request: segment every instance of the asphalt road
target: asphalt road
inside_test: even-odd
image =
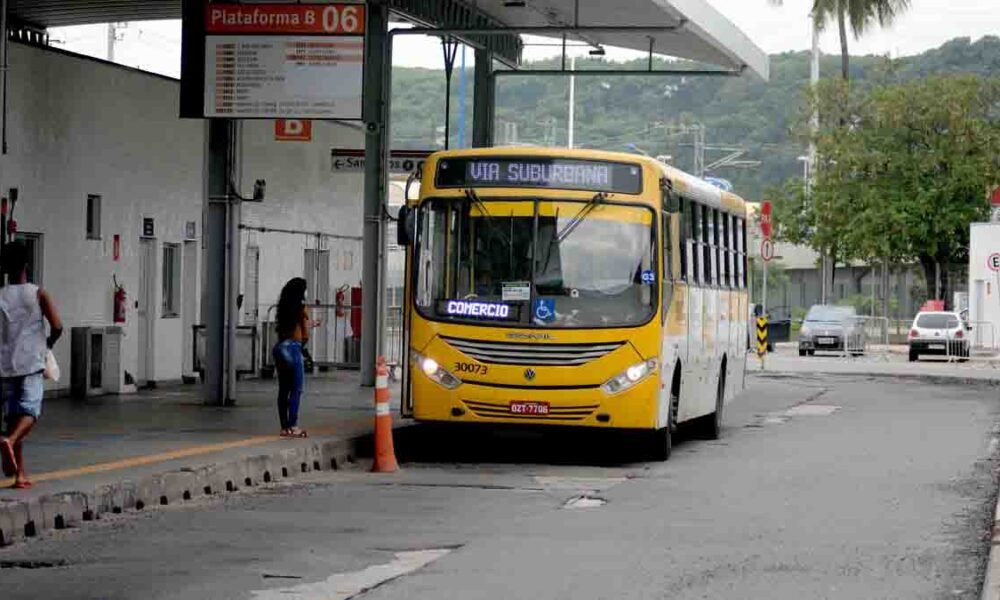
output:
[[[749,389],[729,407],[724,437],[718,441],[682,440],[668,463],[639,463],[625,440],[604,436],[543,436],[477,431],[461,436],[422,427],[397,439],[406,470],[394,475],[371,475],[360,468],[317,474],[247,492],[119,517],[0,550],[0,598],[349,598],[360,593],[377,600],[421,598],[668,598],[673,599],[978,598],[988,546],[986,538],[996,491],[993,474],[1000,392],[995,387],[803,375],[792,378],[751,377]]]

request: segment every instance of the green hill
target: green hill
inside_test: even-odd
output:
[[[631,143],[652,155],[670,154],[678,167],[691,171],[693,163],[692,135],[671,134],[671,125],[700,123],[705,126],[708,146],[736,146],[748,149],[744,159],[760,161],[760,165],[749,169],[722,168],[710,174],[733,180],[737,191],[749,199],[759,199],[766,188],[801,174],[802,165],[796,160],[806,149],[791,131],[801,113],[808,76],[808,52],[794,52],[771,56],[771,81],[765,82],[755,77],[578,77],[576,83],[576,115],[575,138],[577,146],[621,150]],[[497,93],[498,144],[515,126],[519,143],[565,145],[567,137],[568,78],[560,77],[509,77],[499,79]],[[973,43],[967,38],[958,38],[923,54],[893,61],[877,56],[852,57],[852,75],[861,86],[870,81],[903,80],[935,73],[1000,74],[1000,37],[988,37]],[[393,86],[393,118],[394,148],[434,148],[441,139],[436,129],[444,124],[444,73],[430,69],[395,68]],[[453,148],[458,139],[459,108],[458,103],[459,76],[457,68],[452,83],[453,96],[451,137]],[[472,69],[467,70],[466,139],[471,138]],[[835,77],[839,72],[839,56],[825,56],[821,68],[824,76]],[[577,69],[608,69],[610,64],[597,58],[577,61]],[[645,59],[612,66],[637,69],[646,68]],[[720,150],[706,153],[706,165],[725,155]],[[530,64],[526,68],[557,67],[556,60]],[[659,61],[658,67],[671,66],[666,61]]]

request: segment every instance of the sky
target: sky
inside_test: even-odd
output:
[[[860,40],[851,40],[851,54],[877,54],[895,57],[913,55],[938,46],[955,37],[969,37],[974,40],[986,35],[1000,33],[1000,13],[995,0],[912,0],[909,11],[885,31],[875,27]],[[771,6],[767,0],[706,0],[747,34],[750,39],[768,53],[808,49],[811,41],[808,15],[812,0],[785,0],[782,7]],[[179,76],[180,21],[130,22],[116,29],[115,62],[175,77]],[[63,49],[103,58],[107,56],[108,28],[104,24],[51,29],[51,38]],[[395,41],[394,65],[442,69],[443,61],[440,43],[435,39],[402,36]],[[839,40],[834,26],[821,37],[821,48],[824,53],[839,54]],[[559,48],[528,45],[524,58],[530,60],[559,55]],[[640,56],[633,52],[609,49],[607,58],[619,60]],[[472,52],[467,53],[467,64],[472,65]],[[575,54],[586,55],[586,49],[576,49]],[[527,42],[550,42],[534,38]]]

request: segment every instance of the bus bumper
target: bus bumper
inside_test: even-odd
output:
[[[661,394],[660,375],[657,371],[631,388],[615,395],[608,395],[599,387],[586,387],[567,389],[544,389],[525,387],[495,387],[467,381],[454,390],[446,390],[419,372],[413,374],[413,418],[419,421],[553,425],[632,429],[655,429],[657,421],[658,400]]]

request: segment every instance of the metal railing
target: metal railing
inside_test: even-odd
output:
[[[254,326],[241,326],[237,328],[235,360],[236,364],[236,371],[238,375],[253,375],[257,373],[258,340],[258,329]],[[192,347],[193,365],[193,370],[204,377],[204,358],[207,352],[206,329],[205,325],[193,325]]]
[[[306,347],[314,365],[322,369],[327,368],[355,370],[360,368],[361,352],[361,332],[353,329],[352,315],[361,308],[350,305],[310,304],[308,308],[314,325],[310,333],[310,339]],[[402,307],[395,306],[387,309],[385,329],[384,357],[391,368],[402,364],[403,322]],[[274,367],[272,349],[277,340],[275,317],[276,306],[270,306],[266,313],[266,319],[261,325],[262,332],[261,359],[262,370],[266,373],[272,372]],[[361,319],[355,318],[353,322],[357,323]]]
[[[846,358],[857,358],[865,356],[871,356],[882,359],[887,359],[889,351],[890,329],[889,319],[882,317],[854,316],[844,320],[842,324],[844,341],[842,356]]]

